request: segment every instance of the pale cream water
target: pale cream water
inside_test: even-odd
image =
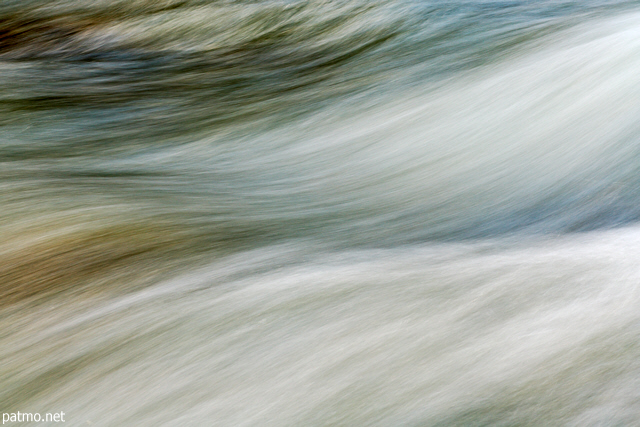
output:
[[[405,248],[338,252],[319,255],[313,246],[287,244],[224,257],[205,269],[119,297],[80,301],[49,301],[34,309],[4,309],[2,348],[3,406],[36,412],[64,409],[71,425],[612,425],[634,425],[638,421],[640,265],[640,231],[635,228],[527,243],[491,243],[420,245]]]

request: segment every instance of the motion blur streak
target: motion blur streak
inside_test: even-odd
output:
[[[198,0],[2,0],[0,14],[0,412],[65,412],[70,425],[129,426],[514,426],[640,426],[640,3],[636,1]]]

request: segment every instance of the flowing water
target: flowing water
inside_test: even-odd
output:
[[[1,0],[0,15],[0,412],[65,412],[68,426],[638,426],[640,417],[640,1],[498,0]]]

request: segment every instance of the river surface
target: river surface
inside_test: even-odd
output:
[[[0,5],[0,412],[64,412],[69,426],[639,426],[640,417],[640,1],[327,0],[1,0]]]

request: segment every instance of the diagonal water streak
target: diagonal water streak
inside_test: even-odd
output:
[[[34,408],[65,407],[78,420],[89,420],[96,425],[151,423],[162,425],[198,425],[211,419],[222,425],[299,424],[438,425],[489,424],[514,420],[528,424],[579,424],[582,417],[603,422],[624,422],[637,417],[634,407],[638,393],[629,393],[637,379],[638,294],[638,229],[522,244],[445,245],[307,256],[305,261],[286,248],[272,250],[266,259],[252,252],[222,260],[194,277],[175,280],[114,301],[62,304],[45,318],[30,309],[21,314],[31,327],[21,330],[6,323],[2,358],[5,362],[2,400],[13,406]],[[46,376],[55,394],[31,388]],[[249,265],[272,267],[260,273],[246,270]],[[239,276],[230,280],[224,278],[235,267]],[[93,393],[84,392],[87,383],[92,383]]]

